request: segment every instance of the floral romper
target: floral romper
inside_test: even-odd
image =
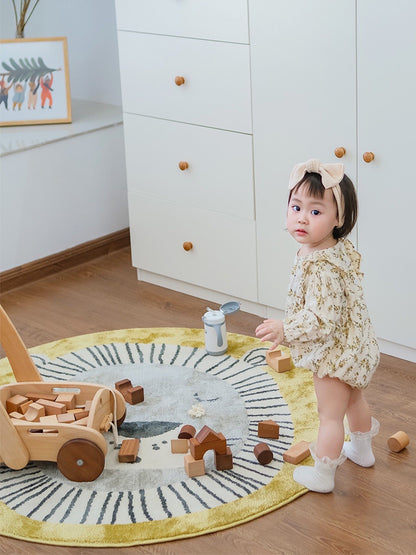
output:
[[[296,366],[307,368],[321,377],[325,376],[336,377],[353,387],[366,388],[379,362],[380,357],[379,348],[364,299],[361,281],[360,263],[361,257],[349,240],[342,239],[334,246],[327,249],[318,250],[305,257],[297,256],[291,274],[284,326],[284,343],[290,347],[293,360]]]

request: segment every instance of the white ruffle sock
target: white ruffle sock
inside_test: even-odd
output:
[[[365,467],[370,467],[374,465],[375,459],[372,449],[372,438],[379,432],[380,424],[373,416],[371,422],[371,429],[367,432],[354,432],[348,431],[351,441],[344,443],[343,450],[348,459],[349,459],[358,465]]]
[[[343,463],[346,459],[345,455],[342,453],[338,458],[333,460],[326,456],[319,458],[316,456],[315,447],[315,442],[309,446],[311,454],[315,462],[314,467],[306,466],[301,466],[295,469],[293,475],[293,479],[310,490],[321,493],[328,493],[333,491],[335,484],[335,474],[337,467]]]

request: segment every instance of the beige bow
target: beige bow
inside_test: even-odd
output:
[[[325,189],[332,188],[333,193],[337,204],[338,210],[339,228],[344,224],[344,205],[343,196],[339,184],[344,176],[344,165],[341,163],[323,164],[317,159],[311,159],[305,162],[295,165],[290,175],[289,182],[289,190],[292,190],[300,180],[304,177],[305,173],[317,173],[321,175],[323,185]]]

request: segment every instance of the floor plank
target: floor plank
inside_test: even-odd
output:
[[[416,426],[416,365],[383,354],[381,364],[367,392],[367,398],[381,424],[381,431],[374,441],[376,464],[372,469],[363,469],[348,461],[338,469],[335,490],[332,494],[322,495],[310,492],[283,508],[245,524],[220,532],[196,538],[160,544],[117,549],[117,554],[169,555],[222,554],[257,555],[286,554],[400,554],[409,555],[416,552],[416,471],[414,441]],[[0,301],[19,331],[28,348],[61,338],[99,331],[135,327],[159,327],[170,326],[202,328],[202,316],[207,305],[206,301],[138,281],[130,260],[129,249],[125,249],[0,295]],[[112,549],[61,547],[31,543],[0,537],[0,554],[102,554]],[[262,319],[239,311],[227,318],[227,331],[253,336],[255,327]],[[401,429],[407,431],[412,439],[409,447],[401,453],[393,454],[387,448],[387,437]]]

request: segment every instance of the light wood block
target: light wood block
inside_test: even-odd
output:
[[[205,463],[203,459],[197,460],[190,454],[186,454],[184,458],[184,464],[185,470],[187,474],[190,478],[201,476],[205,474]]]
[[[183,454],[188,453],[189,449],[189,443],[188,439],[172,439],[171,442],[171,452],[175,454],[179,453]]]
[[[310,454],[309,446],[309,442],[304,440],[294,445],[288,450],[283,454],[283,459],[284,461],[294,465],[298,464],[308,457]]]
[[[287,371],[291,369],[291,359],[290,355],[283,353],[279,348],[274,350],[266,352],[266,362],[270,367],[278,372],[283,372]]]
[[[20,409],[20,407],[28,402],[29,400],[26,396],[20,395],[14,395],[6,400],[6,409],[8,413],[13,412],[19,412],[23,414],[23,413]]]
[[[76,397],[74,393],[61,393],[56,397],[55,402],[64,404],[65,405],[67,410],[70,409],[74,409],[75,407],[75,403]]]
[[[131,463],[135,462],[139,449],[140,444],[140,440],[136,438],[132,438],[134,439],[129,439],[123,440],[119,453],[118,457],[120,463]]]
[[[51,415],[41,416],[39,419],[40,423],[45,424],[56,424],[58,423],[57,416],[56,414],[49,414]]]
[[[20,420],[25,419],[25,415],[22,414],[22,413],[15,411],[12,412],[8,414],[10,418]]]
[[[62,414],[60,414],[56,415],[59,423],[71,423],[75,422],[75,415],[72,413],[67,413],[69,412]]]
[[[410,442],[409,437],[406,432],[402,431],[398,431],[393,435],[389,437],[387,442],[390,450],[394,452],[399,452],[405,448]]]
[[[41,417],[45,416],[45,408],[43,405],[33,402],[31,402],[31,404],[25,414],[25,419],[30,422],[35,422],[39,421]]]
[[[45,407],[45,410],[46,416],[51,415],[62,414],[66,412],[66,407],[64,404],[46,400],[47,399],[40,398],[42,399],[38,399],[37,403]]]

